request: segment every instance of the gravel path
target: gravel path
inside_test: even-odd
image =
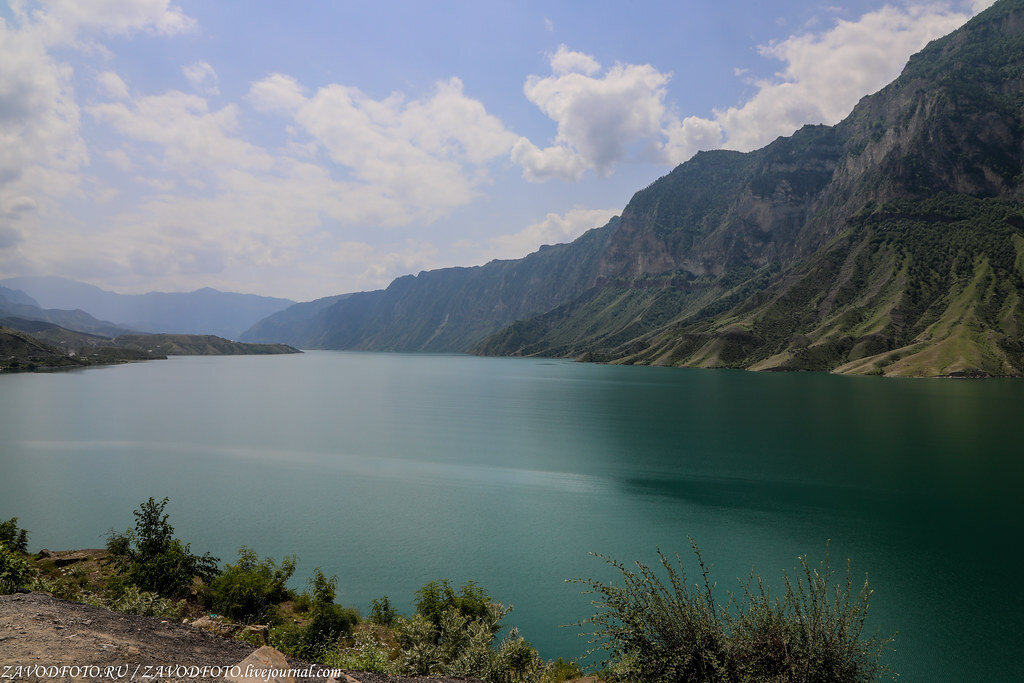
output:
[[[184,624],[158,618],[127,615],[96,607],[57,599],[42,593],[0,595],[0,683],[23,681],[54,683],[77,683],[81,681],[143,681],[147,683],[220,682],[224,674],[200,667],[231,667],[248,656],[256,649],[243,642],[224,638]],[[361,672],[345,672],[359,683],[481,683],[478,679],[429,677],[393,677]],[[295,669],[321,669],[316,665],[292,660]],[[322,677],[296,678],[297,683],[323,683]]]

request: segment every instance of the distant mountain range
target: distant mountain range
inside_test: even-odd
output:
[[[619,218],[567,245],[548,246],[522,259],[426,272],[396,280],[388,289],[295,306],[257,324],[242,336],[250,341],[284,341],[307,348],[468,351],[484,354],[558,356],[622,363],[901,375],[1024,375],[1024,25],[1024,0],[1001,0],[960,28],[914,55],[895,82],[863,100],[836,126],[808,126],[755,152],[704,151],[634,195]]]
[[[185,293],[152,292],[140,295],[125,295],[101,289],[95,286],[60,277],[18,277],[0,280],[0,309],[24,317],[32,317],[25,309],[18,311],[10,310],[10,304],[33,305],[43,309],[76,309],[105,320],[119,328],[114,335],[129,331],[212,334],[236,340],[242,332],[263,318],[295,304],[293,300],[225,292],[207,288]],[[49,321],[77,330],[95,332],[100,330],[77,327],[71,321],[54,319]]]

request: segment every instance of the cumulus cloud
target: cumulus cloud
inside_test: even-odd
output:
[[[772,77],[755,82],[756,92],[746,103],[714,112],[712,116],[680,116],[666,104],[667,86],[672,76],[649,65],[617,64],[603,71],[595,58],[562,45],[550,58],[551,76],[529,76],[524,87],[525,96],[557,124],[557,134],[550,146],[540,147],[525,137],[517,140],[510,158],[522,167],[526,180],[539,181],[555,178],[578,180],[589,170],[602,177],[612,173],[617,164],[632,160],[659,160],[666,163],[681,163],[700,150],[723,147],[749,152],[808,123],[836,123],[846,115],[863,95],[876,91],[896,77],[908,57],[930,41],[955,29],[970,17],[936,3],[884,7],[853,20],[838,20],[829,28],[816,32],[807,32],[758,48],[761,56],[781,62],[782,66]],[[971,3],[974,10],[991,4],[991,0]],[[746,77],[746,70],[737,72],[738,77]]]
[[[327,85],[307,96],[307,89],[290,76],[274,74],[252,85],[248,100],[259,109],[287,116],[329,161],[362,183],[369,199],[375,197],[393,204],[392,216],[381,225],[399,225],[415,220],[431,222],[455,207],[468,203],[475,195],[475,187],[486,178],[486,164],[507,154],[516,138],[497,118],[487,113],[482,103],[464,94],[462,82],[456,78],[440,82],[428,98],[407,100],[398,92],[378,101],[355,88],[338,84]]]
[[[306,88],[291,76],[275,73],[251,85],[248,97],[249,102],[259,110],[285,114],[294,114],[307,102]]]
[[[48,44],[68,43],[79,40],[83,34],[94,32],[109,35],[126,35],[142,31],[156,34],[171,35],[192,31],[197,22],[167,0],[39,0],[37,8],[30,10],[24,7],[22,2],[15,3],[14,8],[17,16],[32,23],[37,34]]]
[[[556,177],[577,180],[585,170],[591,169],[601,176],[610,175],[616,164],[635,151],[634,146],[656,146],[664,124],[666,87],[670,77],[649,65],[615,65],[599,76],[600,64],[590,56],[569,50],[564,44],[550,59],[553,74],[547,77],[529,76],[524,87],[524,95],[558,125],[554,145],[541,149],[527,139],[520,138],[513,149],[512,160],[523,167],[524,177],[535,181]]]
[[[864,15],[855,21],[840,20],[828,31],[793,36],[783,41],[762,46],[759,50],[762,55],[782,62],[784,66],[772,78],[759,82],[757,93],[744,105],[717,112],[713,120],[725,131],[725,146],[744,151],[758,147],[807,123],[834,124],[843,118],[863,95],[878,90],[897,76],[908,58],[931,40],[948,33],[964,23],[968,17],[941,6],[927,5],[912,5],[903,7],[887,6]]]
[[[188,81],[196,90],[205,94],[215,95],[219,94],[218,77],[212,66],[206,62],[200,61],[183,67],[182,71]]]
[[[569,50],[567,45],[561,44],[555,54],[551,56],[549,62],[554,74],[561,75],[578,72],[589,76],[601,70],[601,66],[597,60],[585,53]]]

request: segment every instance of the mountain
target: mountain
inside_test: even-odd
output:
[[[244,330],[263,318],[294,304],[292,300],[226,292],[205,288],[186,293],[152,292],[140,295],[123,295],[62,277],[20,277],[1,280],[0,285],[21,290],[39,302],[42,307],[80,309],[98,317],[112,320],[127,328],[156,332],[193,333],[214,334],[232,339],[239,337]]]
[[[0,371],[23,370],[35,370],[47,368],[79,367],[85,364],[56,347],[46,344],[23,332],[0,325]]]
[[[613,219],[606,226],[588,231],[570,245],[546,246],[522,259],[494,261],[480,267],[446,268],[398,278],[385,290],[356,293],[295,306],[254,326],[241,337],[247,341],[283,342],[304,348],[367,349],[397,351],[463,351],[487,335],[523,317],[539,314],[575,297],[594,284],[598,261],[619,220]]]
[[[0,318],[0,370],[33,370],[110,364],[133,361],[166,359],[168,355],[260,355],[301,353],[296,349],[283,344],[245,344],[210,335],[168,334],[126,334],[113,338],[71,330],[49,322],[12,317]]]
[[[471,351],[482,354],[557,356],[618,363],[903,375],[1024,375],[1024,41],[1024,0],[1001,0],[957,30],[914,55],[896,81],[860,101],[848,117],[835,126],[808,126],[749,154],[723,150],[701,153],[634,195],[618,219],[568,245],[556,245],[516,261],[495,262],[476,269],[446,269],[398,279],[387,290],[351,295],[294,322],[299,346],[387,350]]]
[[[184,334],[150,334],[148,335],[122,335],[111,341],[117,348],[161,355],[259,355],[302,353],[299,350],[284,344],[250,344],[233,341],[212,335]]]
[[[0,295],[0,317],[12,317],[45,322],[65,327],[77,331],[111,337],[131,331],[127,328],[118,326],[111,322],[97,319],[82,310],[43,309],[33,303],[12,303],[9,298]],[[34,300],[27,296],[23,297],[12,297],[18,300]]]
[[[716,152],[699,155],[633,197],[602,264],[602,285],[567,305],[513,325],[475,347],[478,353],[577,356],[613,362],[908,375],[1018,375],[1024,373],[1024,223],[1021,112],[1024,102],[1024,2],[1003,0],[949,36],[933,42],[912,58],[897,81],[859,103],[845,120],[834,127],[810,126],[750,154]]]
[[[22,291],[8,288],[0,286],[0,305],[5,304],[27,305],[28,306],[39,307],[38,302],[33,299]]]

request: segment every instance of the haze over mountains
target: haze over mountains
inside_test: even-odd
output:
[[[91,285],[60,277],[19,277],[0,280],[0,285],[9,290],[18,290],[42,309],[78,309],[98,318],[115,322],[120,329],[112,334],[118,334],[128,331],[211,334],[235,340],[246,329],[262,318],[294,304],[292,300],[247,294],[229,293],[207,288],[185,293],[152,292],[140,295],[125,295],[107,291]],[[68,320],[53,319],[49,321],[79,330],[107,334],[99,329],[85,329]]]
[[[242,335],[248,341],[282,341],[309,348],[415,351],[472,351],[485,354],[562,356],[625,363],[921,375],[1018,375],[1024,373],[1024,194],[1022,112],[1024,105],[1024,0],[1001,0],[957,31],[930,44],[911,59],[897,81],[861,101],[847,118],[835,126],[808,126],[755,152],[703,152],[636,194],[617,219],[567,245],[549,246],[523,259],[426,272],[396,280],[388,288],[273,315]]]

